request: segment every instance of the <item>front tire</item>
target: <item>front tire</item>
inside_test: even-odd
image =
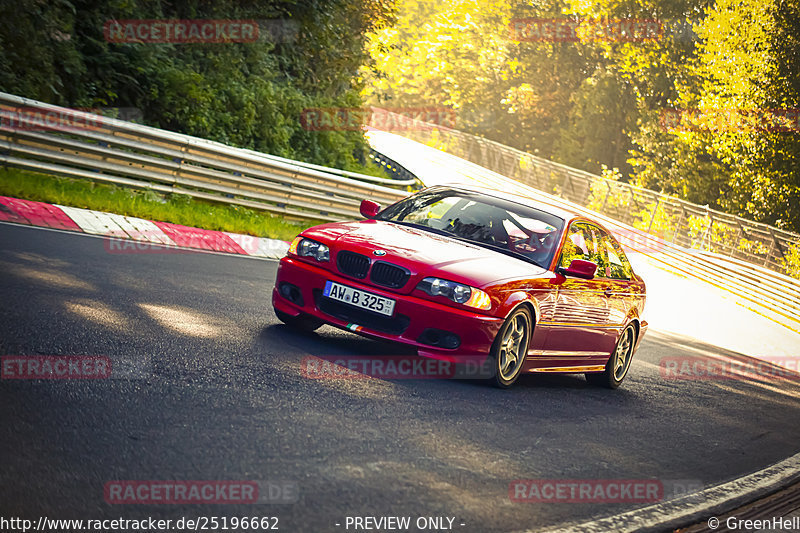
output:
[[[324,324],[324,322],[316,318],[302,313],[297,316],[292,316],[284,312],[274,309],[275,314],[279,320],[291,328],[302,332],[309,333],[314,331]]]
[[[618,340],[617,344],[606,365],[605,370],[601,373],[589,373],[585,374],[586,379],[590,384],[607,388],[614,389],[618,388],[626,376],[632,361],[636,335],[635,327],[631,324],[626,327]]]
[[[533,328],[533,322],[531,313],[525,306],[521,306],[509,315],[497,335],[494,342],[489,356],[493,373],[493,377],[489,379],[490,383],[500,388],[509,388],[518,379],[526,358]]]

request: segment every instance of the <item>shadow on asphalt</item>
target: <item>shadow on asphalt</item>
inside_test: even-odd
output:
[[[331,357],[348,356],[377,358],[403,356],[420,359],[425,362],[429,359],[418,356],[414,348],[400,344],[367,338],[328,326],[324,326],[315,332],[299,332],[282,323],[266,325],[260,332],[257,342],[262,347],[273,346],[278,342],[308,355],[320,357]],[[528,389],[567,389],[582,390],[589,389],[594,391],[612,393],[625,393],[621,390],[611,391],[588,384],[582,374],[527,374],[520,377],[511,389],[503,390],[496,388],[482,379],[446,379],[442,378],[388,379],[383,380],[398,383],[410,381],[456,382],[464,386],[475,387],[493,392],[512,393],[516,390],[522,391]]]

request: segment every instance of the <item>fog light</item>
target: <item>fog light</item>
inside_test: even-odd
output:
[[[302,307],[304,304],[304,302],[300,288],[290,283],[284,282],[279,285],[278,291],[280,295],[295,304]]]
[[[454,333],[434,328],[427,328],[421,333],[417,339],[417,342],[424,344],[446,349],[454,349],[460,347],[460,337]]]

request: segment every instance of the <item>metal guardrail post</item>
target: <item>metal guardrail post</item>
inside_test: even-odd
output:
[[[770,230],[770,238],[771,236],[769,251],[767,252],[764,266],[768,266],[772,262],[771,260],[773,252],[776,247],[776,239],[773,232]]]
[[[651,214],[651,218],[650,222],[646,231],[648,233],[650,233],[654,222],[656,218],[660,203],[660,197],[656,196],[656,201],[655,206],[652,213]]]
[[[562,181],[561,184],[561,188],[560,195],[566,197],[564,198],[568,198],[567,193],[567,185],[570,179],[570,177],[569,173],[565,172],[564,171],[564,176]]]
[[[681,205],[680,206],[681,211],[679,219],[672,236],[672,242],[677,244],[676,240],[679,233],[681,226],[682,228],[681,223],[686,214],[686,212],[685,208]]]
[[[704,218],[708,218],[708,222],[702,236],[698,249],[702,250],[706,248],[705,247],[706,239],[709,233],[711,226],[713,223],[713,218],[712,220],[709,210],[708,212],[709,207],[707,204],[705,207],[707,212]]]
[[[600,209],[601,212],[604,212],[607,204],[608,199],[611,193],[611,186],[609,182],[605,182],[606,188],[607,186],[607,191]]]
[[[734,252],[738,249],[740,243],[742,238],[743,232],[744,231],[742,225],[737,221],[738,230],[729,254],[729,257],[733,257]]]

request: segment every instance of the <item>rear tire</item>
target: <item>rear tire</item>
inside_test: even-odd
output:
[[[302,313],[296,317],[275,309],[273,309],[278,319],[289,327],[298,331],[309,333],[314,331],[324,324],[324,322],[312,316]]]
[[[633,351],[635,343],[636,331],[634,326],[630,324],[625,329],[618,340],[617,344],[609,359],[603,372],[599,373],[586,373],[585,377],[588,383],[592,385],[612,389],[618,388],[625,378],[630,367],[633,356]]]
[[[510,388],[520,375],[526,358],[533,329],[533,321],[530,311],[524,305],[517,308],[506,320],[495,338],[489,357],[493,374],[493,377],[488,379],[491,384],[500,388]]]

